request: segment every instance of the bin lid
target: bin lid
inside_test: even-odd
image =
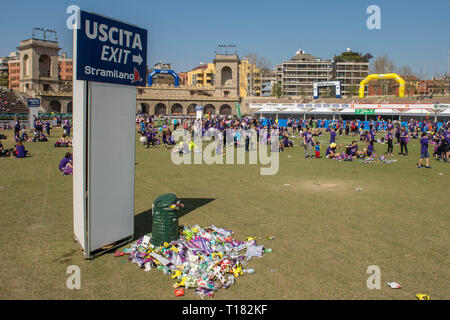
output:
[[[160,208],[164,208],[169,206],[177,201],[177,199],[176,195],[172,193],[167,193],[169,194],[165,194],[158,197],[154,200],[154,206]]]

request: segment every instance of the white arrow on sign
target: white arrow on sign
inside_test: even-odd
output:
[[[138,63],[140,66],[141,64],[143,61],[143,60],[140,54],[138,55],[133,55],[132,59],[133,63]]]

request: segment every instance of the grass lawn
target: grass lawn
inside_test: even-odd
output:
[[[416,293],[426,293],[433,299],[450,299],[450,195],[449,188],[450,164],[430,160],[432,169],[417,169],[420,145],[417,140],[410,140],[408,157],[394,156],[398,161],[391,164],[365,164],[358,162],[341,162],[325,159],[305,159],[299,139],[294,139],[296,146],[281,153],[279,173],[273,176],[260,176],[260,165],[173,165],[170,159],[170,154],[163,146],[147,149],[139,143],[137,135],[136,142],[135,226],[137,235],[149,232],[149,212],[155,197],[172,191],[194,209],[180,218],[180,224],[207,226],[211,224],[233,230],[237,239],[242,240],[249,236],[256,236],[259,243],[273,249],[273,253],[251,261],[249,266],[255,269],[255,273],[238,278],[231,288],[218,291],[214,299],[415,299]],[[59,161],[70,148],[54,148],[53,144],[61,136],[61,130],[54,129],[49,143],[25,143],[32,156],[25,159],[0,158],[0,202],[1,206],[0,243],[0,299],[201,299],[189,289],[184,297],[175,298],[172,278],[156,270],[145,272],[132,263],[108,253],[88,262],[73,239],[72,176],[63,176],[58,170]],[[66,286],[68,265],[78,265],[81,270],[81,290],[69,290]],[[371,264],[381,267],[381,290],[369,290],[365,284],[369,276],[366,271]],[[397,281],[404,287],[396,291],[386,286],[387,281]],[[8,131],[8,140],[2,140],[5,147],[13,147],[13,132]],[[322,150],[324,155],[329,133],[318,139],[323,141]],[[375,144],[375,150],[385,152],[388,145]],[[348,143],[352,139],[348,137],[338,137],[338,143]],[[275,240],[266,240],[267,235],[275,236]],[[397,144],[393,151],[399,152]]]

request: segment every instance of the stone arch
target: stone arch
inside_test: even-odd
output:
[[[150,110],[150,108],[149,104],[145,103],[146,102],[141,102],[138,107],[137,109],[137,113],[140,113],[149,114]]]
[[[23,74],[25,77],[30,75],[29,74],[30,70],[29,65],[30,60],[28,54],[25,54],[23,58]]]
[[[51,60],[49,56],[44,54],[39,57],[39,75],[42,77],[50,77],[51,65]]]
[[[221,73],[221,85],[223,86],[227,86],[232,84],[232,69],[228,66],[226,66],[222,68]]]
[[[183,114],[183,107],[180,103],[176,103],[172,105],[171,110],[171,114]]]
[[[210,113],[211,114],[215,114],[216,109],[214,105],[212,104],[207,104],[204,108],[204,114],[206,114]]]
[[[220,108],[220,112],[219,110],[220,115],[230,115],[232,114],[232,110],[231,106],[227,104],[223,104]]]
[[[167,108],[165,104],[163,103],[158,103],[157,105],[156,103],[155,110],[155,115],[163,115],[167,113]]]
[[[187,110],[187,114],[195,114],[196,112],[196,104],[190,104],[189,106],[188,104]]]
[[[71,100],[70,103],[69,101],[67,105],[67,109],[66,113],[70,113],[70,115],[73,111],[73,105]]]
[[[50,112],[61,113],[61,103],[57,100],[52,100],[51,102],[50,100],[49,106]]]

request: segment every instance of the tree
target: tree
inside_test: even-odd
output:
[[[403,66],[398,68],[396,71],[400,76],[405,76],[403,77],[410,76],[414,76],[414,74],[409,65],[405,65]]]
[[[264,57],[256,53],[248,53],[244,55],[244,59],[247,59],[249,63],[254,65],[256,68],[261,69],[261,72],[269,71],[271,68],[271,62]]]
[[[284,91],[282,85],[279,83],[275,83],[272,88],[271,96],[275,96],[279,99],[283,94],[284,96]]]
[[[262,73],[270,72],[271,64],[266,58],[256,53],[247,53],[244,57],[249,63],[251,70],[249,74],[250,76],[250,84],[248,85],[250,88],[250,95],[253,96],[254,89],[255,85],[255,73],[259,73],[260,77]],[[256,72],[256,69],[259,69],[259,72]]]
[[[385,74],[394,72],[396,68],[393,61],[385,54],[375,59],[371,67],[371,73],[374,74]],[[388,95],[389,89],[388,91],[389,80],[378,80],[379,84],[382,89],[382,93],[386,95],[387,93]]]
[[[385,54],[375,59],[371,67],[371,73],[382,74],[394,72],[395,68],[394,62]]]
[[[351,98],[357,94],[357,89],[356,85],[352,84],[349,88],[348,92],[348,96]]]
[[[442,96],[445,96],[445,92],[446,84],[444,79],[440,82],[439,87],[439,88],[441,92]]]
[[[408,97],[410,97],[411,91],[414,87],[413,83],[410,81],[409,80],[406,84],[406,89],[408,93]]]
[[[306,92],[304,87],[301,87],[300,92],[301,97],[302,95],[302,99],[304,99],[306,95]]]

